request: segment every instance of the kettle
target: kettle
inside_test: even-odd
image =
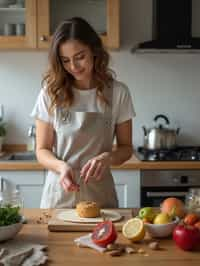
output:
[[[166,126],[165,126],[161,123],[156,127],[155,127],[148,129],[147,130],[145,126],[142,127],[144,132],[144,148],[151,150],[167,149],[171,149],[176,147],[176,142],[177,136],[180,132],[180,128],[174,129],[170,129],[169,126],[170,123],[168,118],[164,115],[163,114],[159,114],[154,117],[154,121],[156,122],[161,119],[165,121]]]

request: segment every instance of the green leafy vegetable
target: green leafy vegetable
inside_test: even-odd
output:
[[[20,207],[13,207],[13,206],[9,204],[5,206],[0,206],[0,226],[4,226],[14,224],[20,222],[21,218],[20,214],[19,213]]]
[[[2,122],[1,117],[0,120],[0,137],[2,137],[6,136],[6,124]]]

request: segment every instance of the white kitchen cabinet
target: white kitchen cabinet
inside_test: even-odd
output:
[[[5,181],[4,186],[14,187],[14,186],[18,185],[22,196],[25,208],[39,208],[43,188],[47,172],[43,170],[39,171],[11,171],[0,171],[0,175]],[[112,173],[114,180],[118,198],[119,202],[119,207],[123,208],[127,208],[140,207],[140,171],[134,170],[128,170],[112,169]]]
[[[0,171],[0,176],[3,178],[4,182],[4,189],[9,188],[13,188],[17,185],[18,185],[20,190],[23,201],[23,204],[25,208],[39,208],[44,183],[45,179],[45,171],[27,171],[23,170],[25,171]]]
[[[123,208],[127,208],[140,207],[140,171],[138,170],[131,170],[123,169],[125,170],[112,169],[112,173],[114,180],[118,198],[119,202],[119,207]]]

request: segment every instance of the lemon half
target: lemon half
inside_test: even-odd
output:
[[[122,232],[123,236],[130,240],[134,242],[135,241],[139,241],[143,239],[145,235],[145,231],[144,224],[142,220],[138,218],[134,218],[130,219],[124,224],[122,228]]]

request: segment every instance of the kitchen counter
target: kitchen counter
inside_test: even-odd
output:
[[[130,160],[127,161],[123,164],[119,166],[113,166],[110,168],[115,169],[138,170],[144,170],[151,169],[149,170],[170,169],[186,169],[184,170],[190,169],[195,170],[200,169],[200,161],[155,161],[153,162],[141,161],[137,158],[135,154],[134,153]],[[38,162],[32,161],[25,162],[25,161],[16,162],[0,161],[0,170],[44,170],[45,168],[40,164]]]
[[[114,166],[111,168],[116,169],[124,169],[143,170],[148,170],[175,169],[175,170],[182,169],[186,169],[184,170],[190,169],[194,170],[196,169],[200,169],[200,161],[140,161],[134,153],[130,160],[126,161],[125,163],[120,166]]]
[[[46,169],[40,164],[36,161],[11,161],[13,162],[5,161],[0,161],[0,170],[28,170],[32,171],[43,170]]]
[[[77,265],[98,266],[107,265],[114,266],[121,265],[125,266],[129,265],[140,266],[151,266],[155,265],[164,266],[195,266],[199,265],[199,251],[187,252],[181,250],[177,247],[175,245],[171,239],[163,239],[159,241],[162,249],[159,251],[154,251],[149,249],[145,240],[143,243],[134,244],[134,247],[137,251],[140,247],[146,252],[142,254],[137,253],[135,254],[125,254],[119,257],[112,257],[106,253],[100,253],[94,250],[87,248],[79,248],[74,244],[73,240],[78,237],[85,234],[84,232],[48,232],[46,223],[38,224],[37,221],[44,216],[44,210],[38,209],[25,209],[24,214],[28,220],[28,224],[25,224],[20,232],[16,237],[25,241],[31,241],[40,244],[44,244],[48,246],[48,253],[49,261],[47,265],[58,265],[62,266],[67,265],[73,266]],[[124,243],[128,244],[129,242],[119,233],[117,241],[119,243]]]

